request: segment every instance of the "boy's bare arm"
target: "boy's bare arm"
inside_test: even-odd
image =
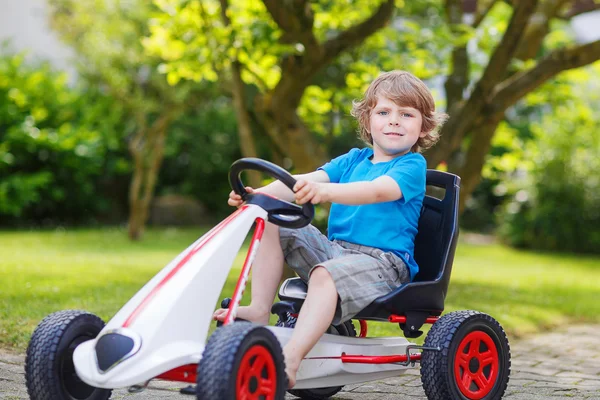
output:
[[[403,196],[400,188],[396,182],[390,176],[382,176],[372,181],[367,181],[338,184],[334,183],[314,182],[312,183],[299,181],[297,185],[296,202],[302,204],[310,201],[315,204],[323,202],[330,202],[349,205],[356,205],[378,203],[398,200]]]

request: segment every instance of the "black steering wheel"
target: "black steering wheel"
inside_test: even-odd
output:
[[[268,221],[285,228],[300,228],[310,224],[314,216],[314,205],[310,202],[301,206],[260,193],[251,194],[245,191],[245,187],[240,177],[241,172],[245,170],[254,170],[263,172],[277,179],[286,185],[292,192],[297,180],[284,169],[270,162],[256,158],[244,158],[234,162],[230,167],[229,180],[231,186],[234,192],[242,197],[247,204],[255,204],[260,206],[268,212]]]

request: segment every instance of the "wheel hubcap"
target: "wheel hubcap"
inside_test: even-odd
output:
[[[479,362],[477,358],[474,357],[470,360],[469,365],[469,371],[474,374],[475,372],[476,374],[479,369]]]
[[[61,363],[60,372],[61,382],[63,387],[69,398],[81,400],[89,398],[91,396],[95,389],[85,383],[77,376],[73,361],[73,353],[78,345],[92,338],[85,336],[80,336],[72,341],[69,346],[63,354],[60,361]]]
[[[454,374],[457,385],[462,394],[469,399],[477,400],[481,399],[489,393],[495,385],[499,371],[499,360],[497,347],[492,338],[487,334],[481,331],[475,331],[468,334],[459,344],[454,363]]]
[[[237,398],[241,400],[273,400],[275,395],[277,382],[275,362],[271,354],[268,349],[261,345],[254,345],[245,353],[241,361],[237,377],[236,388],[237,394]]]

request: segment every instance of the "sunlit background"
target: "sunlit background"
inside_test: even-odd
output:
[[[462,237],[449,296],[449,309],[470,307],[493,311],[514,335],[569,321],[598,321],[600,311],[592,296],[600,289],[600,62],[600,5],[590,0],[514,2],[487,0],[354,0],[291,2],[244,0],[88,0],[0,0],[0,244],[4,259],[0,261],[1,345],[23,347],[29,328],[51,309],[81,303],[108,317],[153,273],[198,235],[229,214],[227,170],[234,160],[248,156],[269,159],[294,173],[311,171],[331,158],[360,145],[350,105],[382,70],[405,69],[419,76],[432,90],[439,109],[450,114],[438,144],[424,154],[430,167],[452,172],[462,177],[461,218]],[[75,276],[90,267],[104,272],[143,268],[139,281],[129,276],[121,287],[114,275],[102,275],[112,286],[72,293]],[[53,253],[48,268],[27,249],[48,251],[48,242],[63,250]],[[105,271],[100,254],[110,241],[119,255]],[[327,207],[318,207],[316,225],[326,228]],[[29,302],[47,295],[55,300],[38,307],[28,307]],[[246,183],[256,186],[265,182],[265,176],[248,175]]]

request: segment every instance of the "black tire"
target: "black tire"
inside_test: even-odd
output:
[[[80,344],[96,337],[106,324],[98,317],[85,311],[73,310],[66,310],[54,313],[44,318],[36,328],[28,345],[25,363],[25,377],[27,389],[30,399],[35,400],[109,400],[112,390],[92,387],[81,381],[75,372],[72,357],[75,348]]]
[[[232,400],[251,396],[243,396],[244,393],[256,396],[257,391],[264,389],[264,400],[283,400],[288,383],[283,356],[280,344],[272,332],[265,327],[246,322],[235,322],[216,329],[209,339],[198,367],[196,393],[198,400]],[[256,362],[262,363],[262,368],[256,369]]]
[[[431,347],[439,347],[441,351],[424,351],[421,360],[421,379],[428,400],[468,399],[489,400],[501,399],[507,387],[510,373],[510,348],[505,332],[497,321],[487,314],[469,310],[453,312],[443,316],[433,325],[426,338],[424,346]]]
[[[329,387],[321,388],[288,390],[289,393],[304,400],[318,400],[327,399],[334,395],[343,389],[343,386],[337,386],[335,387]],[[352,322],[350,320],[335,326],[331,325],[326,333],[335,334],[342,336],[356,337],[357,335],[355,328]],[[282,326],[293,327],[295,326],[295,319],[291,323],[289,318],[287,322],[282,324]]]

